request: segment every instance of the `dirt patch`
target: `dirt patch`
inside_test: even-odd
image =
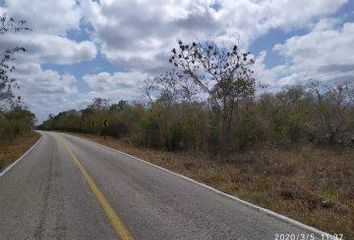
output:
[[[24,154],[27,150],[35,144],[40,137],[41,135],[38,133],[34,131],[26,135],[16,138],[14,141],[8,144],[1,146],[0,147],[0,171],[1,171],[7,166]]]
[[[285,150],[274,148],[264,148],[233,155],[232,159],[216,159],[202,153],[174,153],[133,146],[128,140],[119,140],[108,137],[104,138],[99,136],[78,134],[83,137],[127,153],[212,186],[220,190],[274,211],[283,214],[299,221],[331,233],[342,234],[348,239],[354,239],[354,149],[337,150],[322,148],[314,148],[307,146],[303,146],[290,150]]]

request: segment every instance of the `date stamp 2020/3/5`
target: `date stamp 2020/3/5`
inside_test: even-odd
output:
[[[296,233],[298,234],[290,233],[275,233],[274,236],[274,240],[317,240],[315,239],[324,240],[344,240],[344,238],[343,234],[332,234],[334,235],[326,234],[321,234],[320,238],[316,238],[315,234],[311,233],[310,234],[306,233]]]

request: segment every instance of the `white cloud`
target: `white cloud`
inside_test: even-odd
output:
[[[295,36],[287,40],[284,44],[275,46],[274,49],[284,56],[290,59],[293,64],[295,65],[298,70],[302,70],[324,67],[332,65],[347,65],[354,64],[354,57],[353,59],[354,49],[353,45],[354,39],[354,23],[345,23],[341,28],[337,29],[332,25],[328,25],[324,26],[322,21],[311,32],[302,36]]]
[[[128,68],[153,71],[165,64],[169,50],[174,46],[178,38],[189,40],[212,38],[218,40],[229,40],[238,32],[246,44],[274,28],[290,29],[296,27],[310,27],[316,19],[333,13],[347,1],[343,0],[319,0],[315,2],[310,2],[306,0],[297,1],[271,0],[258,1],[244,0],[237,1],[229,0],[217,1],[221,8],[217,10],[210,7],[215,2],[210,0],[187,1],[167,0],[151,0],[127,1],[119,0],[115,1],[109,0],[94,1],[86,0],[81,4],[86,15],[86,19],[91,22],[96,31],[96,40],[101,43],[102,51],[112,62]]]
[[[228,22],[229,31],[240,31],[246,35],[245,37],[252,40],[269,31],[270,29],[281,28],[285,30],[289,30],[293,28],[306,27],[310,26],[317,18],[329,15],[335,12],[348,1],[346,0],[339,0],[335,1],[327,0],[319,0],[315,1],[301,0],[294,1],[288,0],[271,0],[255,1],[247,0],[237,1],[227,0],[225,1],[220,1],[222,6],[222,19]]]
[[[30,27],[33,31],[26,31],[19,33],[8,33],[0,38],[0,42],[1,50],[9,47],[20,46],[26,47],[28,53],[20,57],[25,61],[40,63],[51,63],[68,64],[93,59],[97,52],[96,47],[92,42],[88,41],[78,42],[67,37],[68,30],[80,30],[80,23],[82,18],[82,14],[80,6],[77,1],[73,0],[58,1],[26,0],[12,0],[5,2],[0,12],[5,13],[9,16],[19,20],[23,20],[27,21],[26,26]]]
[[[78,29],[79,27],[81,16],[81,11],[75,0],[46,1],[40,0],[11,0],[5,2],[6,13],[10,16],[26,20],[35,32],[43,32],[51,34],[56,34],[65,35],[67,30],[74,29]]]
[[[277,80],[289,73],[289,66],[287,65],[279,65],[272,68],[267,68],[266,64],[264,63],[267,54],[266,51],[261,51],[255,60],[254,70],[255,74],[255,78],[264,86],[270,86],[274,87],[278,83]]]
[[[13,75],[17,80],[21,88],[25,93],[29,95],[38,94],[70,94],[77,93],[77,89],[75,85],[75,77],[70,75],[61,75],[57,72],[52,70],[43,70],[39,64],[25,64],[21,65],[17,65],[15,73]]]
[[[97,54],[96,46],[92,42],[88,41],[77,42],[73,40],[55,35],[51,35],[39,33],[25,33],[8,33],[5,38],[0,38],[0,45],[5,49],[10,47],[19,46],[27,48],[27,52],[17,57],[23,62],[50,63],[68,64],[78,62],[85,60],[92,60]]]
[[[87,75],[82,78],[87,83],[91,90],[87,95],[86,93],[86,99],[91,99],[95,97],[104,97],[109,98],[112,100],[118,101],[122,99],[131,100],[141,95],[142,93],[141,89],[143,88],[144,80],[148,75],[138,72],[117,72],[113,73],[101,72],[102,73],[91,75]]]
[[[190,1],[174,2],[170,1],[101,1],[100,3],[87,1],[85,7],[87,18],[93,25],[96,31],[96,37],[101,43],[101,47],[102,53],[106,55],[108,59],[117,64],[128,68],[150,70],[160,66],[167,62],[164,58],[165,54],[169,52],[169,48],[176,43],[176,37],[183,31],[185,37],[204,37],[206,31],[211,32],[215,32],[218,26],[214,16],[217,13],[204,4],[205,6],[197,5]]]
[[[283,44],[279,44],[274,47],[274,50],[277,51],[288,60],[288,64],[290,65],[288,75],[280,79],[277,83],[286,84],[312,77],[320,76],[320,80],[327,80],[337,78],[353,77],[353,72],[345,72],[350,70],[354,70],[354,49],[353,45],[354,39],[354,22],[350,22],[344,23],[342,27],[337,27],[338,19],[324,19],[317,24],[310,33],[300,36],[294,36],[289,39]],[[338,72],[344,72],[343,74],[337,75]]]
[[[61,75],[57,72],[52,70],[43,70],[39,64],[32,63],[34,64],[18,64],[16,70],[13,74],[17,81],[20,87],[21,88],[15,92],[22,97],[25,104],[29,106],[31,110],[35,112],[39,120],[42,120],[48,117],[48,114],[53,112],[57,113],[68,108],[73,107],[73,103],[69,100],[70,97],[75,96],[78,92],[76,85],[76,80],[74,76],[70,75]]]
[[[318,22],[309,33],[299,36],[294,36],[290,38],[283,44],[276,44],[272,50],[277,52],[286,59],[284,64],[269,68],[265,65],[266,52],[262,51],[256,58],[255,70],[256,78],[262,83],[270,86],[270,89],[278,88],[282,86],[305,83],[310,80],[329,81],[345,81],[354,79],[354,60],[352,57],[354,54],[354,48],[352,44],[354,41],[354,23],[347,22],[342,25],[340,19],[326,18]]]
[[[82,78],[88,85],[92,89],[99,91],[107,91],[119,88],[123,90],[135,88],[142,84],[147,75],[137,72],[118,72],[114,73],[100,72],[102,73],[91,75],[87,75]]]

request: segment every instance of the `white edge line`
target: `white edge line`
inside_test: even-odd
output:
[[[41,136],[30,149],[29,149],[21,156],[15,161],[4,169],[1,173],[0,171],[0,177],[4,176],[8,171],[24,158],[27,154],[31,152],[40,141],[42,139],[43,135],[41,132],[37,131],[35,131],[41,134]]]
[[[267,214],[267,215],[280,220],[286,223],[291,224],[304,230],[312,232],[320,237],[324,237],[329,240],[338,240],[338,238],[330,234],[313,227],[309,226],[298,221],[277,213],[273,211],[256,205],[251,203],[229,194],[223,192],[205,184],[192,179],[183,175],[174,172],[141,159],[121,151],[117,150],[96,142],[92,141],[88,139],[73,135],[65,133],[64,134],[88,141],[93,143],[104,148],[117,152],[121,154],[132,158],[150,166],[154,167],[158,169],[174,175],[183,179],[186,180],[215,192],[225,197],[230,198],[248,207],[253,209]]]

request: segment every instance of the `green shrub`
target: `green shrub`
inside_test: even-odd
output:
[[[215,110],[209,102],[179,102],[167,97],[162,98],[154,102],[148,107],[138,104],[133,104],[125,102],[121,102],[107,106],[107,101],[99,101],[80,111],[70,110],[51,117],[40,126],[44,129],[64,130],[107,135],[118,138],[127,137],[131,139],[134,144],[170,151],[203,151],[215,154],[227,154],[239,151],[243,151],[261,144],[271,144],[281,147],[289,147],[295,144],[330,142],[327,138],[330,133],[335,134],[336,139],[348,142],[354,135],[354,106],[348,102],[342,106],[334,108],[336,98],[328,93],[323,93],[323,100],[319,103],[314,92],[295,87],[278,93],[270,93],[254,98],[249,98],[238,101],[234,108],[232,118],[224,119],[219,115],[215,114]],[[9,135],[25,131],[30,127],[26,123],[22,116],[17,119],[13,113],[10,122],[7,118],[0,120],[2,127],[11,125],[13,130],[11,133],[5,131],[6,127],[0,129],[2,135]],[[329,110],[332,114],[336,108],[339,112],[338,116],[328,116],[329,126],[324,125],[324,116]]]

